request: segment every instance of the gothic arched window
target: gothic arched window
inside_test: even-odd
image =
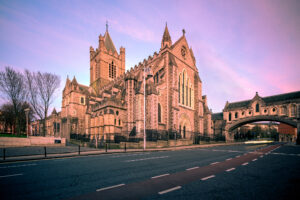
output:
[[[257,102],[256,107],[256,112],[259,112],[259,104]]]
[[[116,78],[116,67],[113,61],[109,64],[109,78]]]
[[[162,119],[161,114],[161,106],[159,102],[158,104],[158,122],[161,123],[161,117]]]
[[[238,118],[238,112],[235,113],[235,118]]]
[[[178,102],[182,104],[180,105],[184,105],[187,106],[192,107],[192,101],[194,93],[192,92],[194,92],[192,88],[191,80],[189,78],[185,69],[183,69],[182,73],[179,74],[178,81]]]
[[[291,108],[291,116],[296,116],[296,105],[292,105]]]
[[[190,102],[189,100],[189,105],[191,108],[191,86],[189,89],[189,96]]]
[[[286,106],[282,106],[281,110],[281,114],[286,115],[287,115],[287,110]]]
[[[179,75],[178,86],[178,102],[180,103],[181,102],[180,99],[181,95],[180,97],[180,89],[181,79],[181,75]]]
[[[185,77],[183,72],[183,76],[182,87],[182,104],[184,104],[184,94],[185,96],[184,91],[185,87],[184,89],[185,85]]]
[[[231,121],[231,113],[229,113],[229,121]]]
[[[188,95],[189,90],[188,89],[188,85],[189,81],[187,81],[187,83],[185,87],[186,89],[186,104],[188,107],[189,103],[189,99],[188,97],[189,93]]]

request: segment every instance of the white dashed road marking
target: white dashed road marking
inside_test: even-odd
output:
[[[190,168],[186,169],[187,171],[192,170],[199,168],[200,167],[192,167],[194,168]]]
[[[210,165],[214,165],[220,163],[218,162],[213,162],[215,163],[211,163]]]
[[[241,164],[244,166],[250,164],[247,162],[245,163]]]
[[[152,177],[150,178],[153,179],[158,178],[170,175],[171,174],[166,173],[168,174],[164,174]]]
[[[168,156],[161,156],[159,157],[155,157],[143,158],[139,159],[129,160],[123,161],[126,162],[131,162],[142,161],[147,160],[160,159],[170,157]]]
[[[258,159],[254,159],[251,161],[256,161]]]
[[[0,178],[4,178],[9,177],[20,176],[24,174],[10,174],[12,175],[8,175],[0,176]]]
[[[214,175],[210,175],[212,176],[208,176],[201,179],[203,181],[208,179],[213,178],[216,176]]]
[[[120,184],[116,185],[103,188],[98,189],[96,190],[97,192],[106,190],[119,187],[126,185],[124,184]]]
[[[232,159],[233,158],[227,158],[229,159],[225,159],[228,161]]]
[[[25,164],[23,165],[13,165],[0,167],[0,169],[9,168],[23,167],[30,166],[34,166],[38,164]]]
[[[227,169],[226,172],[229,172],[235,170],[235,168],[229,168],[231,169]]]
[[[161,195],[175,190],[181,189],[181,186],[177,186],[166,190],[164,190],[160,192],[157,193]]]

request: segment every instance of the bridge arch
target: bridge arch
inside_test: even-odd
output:
[[[212,115],[214,134],[220,133],[223,135],[225,135],[226,141],[232,141],[233,139],[231,132],[235,129],[245,124],[260,121],[274,121],[284,123],[296,128],[297,129],[296,142],[298,144],[300,144],[300,91],[276,95],[272,96],[264,97],[259,96],[257,92],[253,98],[247,100],[235,102],[230,103],[227,101],[222,113],[216,113]]]
[[[265,116],[261,115],[263,116],[254,116],[250,117],[242,118],[239,120],[237,120],[230,124],[227,124],[227,125],[226,129],[230,132],[239,127],[246,124],[254,122],[263,121],[272,121],[284,123],[296,128],[297,128],[297,122],[292,120],[288,118],[277,116]]]

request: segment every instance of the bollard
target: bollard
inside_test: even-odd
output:
[[[5,158],[6,154],[5,156],[6,149],[4,147],[3,152],[3,160],[5,160]]]
[[[46,159],[47,156],[46,147],[44,147],[44,153]]]
[[[125,141],[124,151],[126,152],[126,143]]]
[[[106,153],[107,151],[107,144],[106,142],[105,151]]]
[[[78,145],[78,155],[80,155],[80,145]]]

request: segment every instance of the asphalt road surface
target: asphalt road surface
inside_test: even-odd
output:
[[[300,146],[275,144],[267,145],[235,145],[173,151],[111,154],[35,161],[0,164],[0,199],[6,199],[137,199],[255,199],[299,199],[298,192],[300,188]]]

